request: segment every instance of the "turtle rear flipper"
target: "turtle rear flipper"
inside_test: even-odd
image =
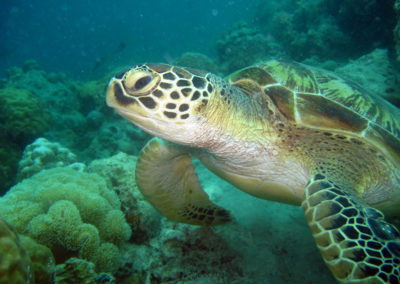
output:
[[[336,186],[322,175],[318,174],[312,180],[307,187],[305,193],[305,199],[302,204],[305,215],[319,249],[326,263],[336,278],[345,283],[399,283],[400,265],[400,234],[394,226],[386,222],[382,213],[361,203],[358,198]]]
[[[148,201],[158,210],[170,220],[196,225],[214,225],[223,224],[231,221],[231,217],[229,212],[221,207],[216,205],[210,201],[208,196],[204,191],[199,182],[197,175],[191,162],[191,157],[179,147],[168,143],[158,138],[152,138],[141,151],[137,164],[136,171],[136,181],[139,188]]]

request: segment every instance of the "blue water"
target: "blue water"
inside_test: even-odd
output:
[[[168,61],[186,51],[196,51],[206,53],[213,53],[218,36],[228,27],[238,20],[243,20],[253,14],[257,1],[236,0],[230,1],[207,0],[203,1],[182,0],[139,1],[124,0],[120,1],[88,0],[56,1],[48,0],[40,1],[6,0],[1,3],[0,18],[0,70],[32,58],[38,61],[43,68],[50,71],[62,71],[75,77],[85,78],[100,74],[102,70],[97,69],[98,74],[91,74],[97,60],[106,57],[108,67],[145,61]],[[110,58],[107,56],[117,50],[121,44],[125,48]]]
[[[148,282],[150,273],[157,283],[190,283],[336,283],[323,263],[300,208],[254,198],[236,190],[233,186],[217,178],[195,161],[196,170],[204,187],[214,201],[232,211],[236,221],[232,226],[204,230],[167,222],[148,207],[134,186],[134,162],[140,151],[151,136],[119,116],[105,104],[105,89],[112,73],[126,66],[144,62],[160,62],[173,63],[187,52],[202,53],[190,59],[199,65],[211,67],[217,75],[223,75],[262,60],[277,59],[292,60],[329,69],[343,75],[400,106],[400,82],[396,65],[400,65],[400,36],[396,37],[397,18],[393,0],[158,0],[154,1],[122,0],[1,0],[0,14],[0,195],[13,193],[12,186],[35,187],[26,198],[36,198],[37,183],[23,183],[39,172],[44,173],[40,186],[62,191],[56,185],[61,181],[44,170],[77,162],[72,168],[78,170],[65,185],[70,186],[77,182],[85,191],[84,182],[79,183],[79,170],[99,173],[110,189],[121,194],[127,221],[132,227],[134,237],[124,244],[121,270],[112,272],[120,280],[131,275],[131,281],[126,283]],[[58,243],[53,251],[58,265],[72,256],[80,256],[76,249],[59,250]],[[39,213],[12,199],[18,205],[8,221],[20,222],[18,215],[28,211],[29,219]],[[18,234],[24,234],[29,226],[20,224]],[[174,246],[185,248],[182,256]],[[191,277],[204,279],[190,282]],[[211,281],[220,277],[225,281]],[[8,208],[0,206],[0,212]],[[0,267],[2,250],[0,244]],[[153,256],[154,266],[149,262]]]

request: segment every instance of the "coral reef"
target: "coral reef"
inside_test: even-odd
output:
[[[119,254],[118,246],[123,242],[129,239],[131,234],[130,228],[120,210],[120,202],[116,194],[108,188],[103,179],[99,175],[80,172],[67,168],[55,168],[49,170],[45,170],[21,182],[12,188],[0,201],[0,214],[22,234],[26,234],[52,250],[57,263],[64,261],[66,256],[79,256],[94,262],[98,271],[113,271],[118,268]]]
[[[100,79],[84,82],[80,82],[76,85],[78,96],[80,103],[80,111],[83,115],[87,115],[89,113],[93,110],[99,109],[105,105],[104,94],[109,80],[112,76],[112,73]]]
[[[395,48],[394,46],[395,58],[396,59],[398,66],[400,63],[400,0],[395,0],[394,6],[394,10],[396,14],[397,23],[393,31],[394,40]]]
[[[57,265],[56,270],[56,283],[60,284],[75,283],[99,283],[110,284],[115,283],[115,279],[112,275],[104,273],[97,274],[95,270],[95,265],[92,263],[85,260],[73,257],[73,258],[68,259],[65,263]]]
[[[245,273],[242,267],[242,259],[239,253],[229,247],[223,239],[214,233],[213,229],[207,228],[200,228],[174,223],[164,219],[163,220],[162,230],[158,236],[151,239],[148,245],[132,245],[124,247],[123,257],[125,264],[125,269],[120,269],[118,273],[120,279],[128,278],[133,275],[134,278],[139,277],[143,283],[162,283],[179,281],[179,283],[252,283],[250,279],[246,279]]]
[[[391,48],[393,43],[393,36],[392,32],[396,23],[396,19],[393,7],[394,1],[362,0],[319,1],[307,0],[286,0],[284,1],[260,1],[253,18],[248,20],[250,28],[257,31],[252,34],[257,34],[260,41],[255,39],[246,44],[248,37],[235,35],[235,33],[243,33],[251,35],[249,30],[243,32],[240,24],[232,28],[223,35],[218,47],[220,57],[222,64],[228,64],[233,61],[249,58],[247,62],[240,64],[233,64],[233,69],[255,62],[253,56],[265,58],[269,56],[289,58],[299,61],[314,57],[321,61],[332,59],[344,60],[360,56],[371,51],[376,48]],[[237,50],[237,45],[245,47]],[[230,53],[228,48],[232,48],[234,52]],[[260,49],[260,44],[267,50]],[[257,49],[253,46],[258,43]],[[265,38],[268,39],[265,45]]]
[[[14,88],[6,88],[0,90],[0,121],[1,127],[9,139],[20,145],[24,146],[40,135],[49,128],[50,122],[50,117],[43,111],[43,107],[36,96],[27,90]]]
[[[109,158],[92,161],[87,168],[88,172],[96,173],[104,178],[109,188],[112,188],[118,195],[121,201],[121,209],[124,213],[133,233],[132,236],[131,241],[135,243],[142,243],[159,234],[160,220],[160,215],[144,198],[137,187],[135,177],[135,170],[137,157],[128,155],[122,152]]]
[[[0,218],[0,283],[4,284],[11,283],[15,283],[20,284],[33,282],[34,278],[32,272],[32,264],[30,259],[28,255],[25,250],[20,243],[17,233],[14,230],[4,219]]]
[[[0,168],[0,195],[14,183],[18,160],[21,153],[26,144],[30,143],[37,137],[43,134],[50,126],[50,117],[43,109],[43,107],[38,98],[30,92],[26,90],[18,88],[9,87],[4,89],[0,89],[0,129],[2,133],[0,140],[0,157],[2,162]]]
[[[97,158],[108,157],[117,153],[118,149],[130,154],[137,154],[150,136],[138,128],[116,116],[113,111],[105,106],[104,95],[104,87],[107,82],[106,78],[88,82],[78,82],[70,80],[63,73],[47,73],[33,60],[29,60],[17,67],[12,67],[7,70],[6,76],[0,83],[0,129],[4,134],[0,140],[0,156],[3,162],[0,166],[0,195],[16,182],[17,162],[25,146],[40,136],[59,143],[69,148],[80,157],[80,161],[90,161]]]
[[[32,271],[34,275],[35,283],[54,283],[55,269],[55,262],[54,257],[50,249],[43,245],[39,244],[31,238],[27,236],[23,235],[19,235],[21,244],[28,254],[32,262]]]
[[[17,145],[8,139],[4,136],[0,136],[0,160],[2,161],[0,165],[0,196],[4,194],[6,190],[15,183],[16,174],[17,172],[18,162],[21,155],[22,151]]]
[[[219,72],[217,65],[215,64],[213,60],[206,55],[199,53],[191,52],[187,52],[183,54],[172,63],[175,65],[193,68],[202,70],[216,74]]]
[[[259,60],[265,59],[270,54],[268,53],[271,43],[260,31],[244,22],[240,22],[224,33],[217,43],[217,50],[219,59],[222,64],[223,73],[228,73],[252,64]]]
[[[21,159],[18,166],[18,175],[17,179],[20,180],[28,178],[44,169],[48,169],[56,167],[61,167],[69,165],[75,163],[77,160],[76,155],[66,148],[62,146],[58,143],[51,142],[44,138],[38,138],[31,144],[26,147],[24,151]]]

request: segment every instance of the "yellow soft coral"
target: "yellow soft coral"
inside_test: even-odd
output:
[[[67,251],[69,255],[74,253],[78,256],[89,260],[95,263],[99,271],[114,271],[117,267],[117,261],[119,253],[118,246],[130,238],[131,232],[120,209],[121,204],[116,194],[108,188],[103,178],[95,174],[80,172],[67,168],[57,168],[49,170],[45,170],[21,182],[11,189],[0,201],[0,214],[13,225],[17,228],[18,232],[27,234],[42,244],[52,249],[56,260],[62,261]]]

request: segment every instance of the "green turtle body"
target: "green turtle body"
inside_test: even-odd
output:
[[[325,262],[339,281],[347,283],[399,283],[400,234],[394,226],[384,220],[383,212],[389,215],[400,215],[400,111],[381,98],[329,72],[300,64],[272,60],[240,70],[223,79],[206,72],[162,64],[148,64],[136,66],[111,78],[107,93],[107,103],[123,116],[146,131],[156,136],[142,150],[137,164],[136,177],[139,188],[153,206],[170,219],[191,224],[205,225],[222,224],[231,221],[229,212],[211,202],[201,186],[191,163],[191,156],[197,157],[211,171],[244,191],[261,198],[302,206],[308,223]]]

